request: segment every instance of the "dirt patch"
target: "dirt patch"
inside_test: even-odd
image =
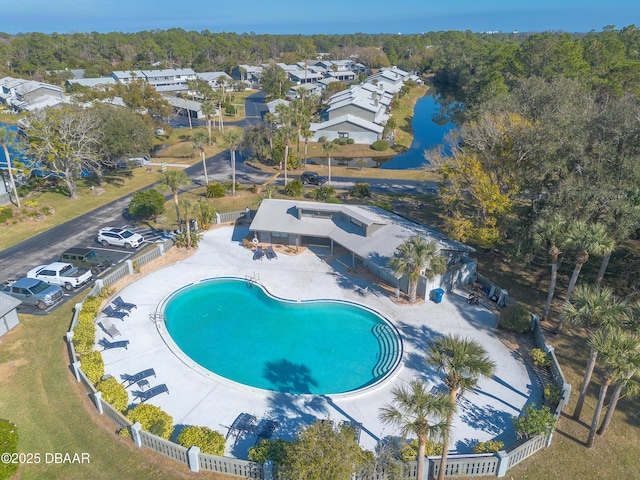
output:
[[[14,374],[18,372],[19,367],[28,364],[27,360],[23,358],[24,354],[23,347],[22,349],[23,342],[20,336],[23,332],[20,324],[11,331],[6,334],[0,341],[0,346],[3,350],[3,358],[7,358],[7,360],[0,363],[0,385],[10,384]]]

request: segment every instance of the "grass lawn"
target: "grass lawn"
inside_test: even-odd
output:
[[[156,479],[224,479],[229,477],[212,474],[191,474],[187,468],[144,449],[137,449],[131,440],[118,437],[112,424],[106,417],[100,417],[81,384],[77,383],[70,370],[64,337],[72,317],[71,306],[75,303],[71,301],[47,316],[20,315],[21,324],[2,338],[0,353],[0,416],[17,423],[19,436],[18,453],[40,453],[43,463],[22,466],[17,477],[23,480],[38,479]],[[66,465],[44,464],[45,453],[71,454],[89,453],[90,463]]]

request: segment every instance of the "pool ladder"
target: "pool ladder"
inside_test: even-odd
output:
[[[254,285],[252,284],[257,284],[260,280],[259,273],[253,271],[253,275],[245,275],[245,279],[247,283],[247,287],[251,287]]]
[[[163,323],[165,320],[165,315],[162,313],[158,312],[154,312],[150,314],[149,315],[149,319],[154,323]]]

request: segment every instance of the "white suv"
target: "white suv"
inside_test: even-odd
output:
[[[124,247],[127,249],[136,248],[144,242],[144,238],[140,235],[124,228],[112,227],[101,228],[98,233],[97,240],[100,243],[105,246],[119,246]]]

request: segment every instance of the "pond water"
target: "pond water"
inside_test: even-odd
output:
[[[454,127],[453,123],[448,121],[447,111],[433,95],[427,95],[417,100],[412,121],[414,137],[410,148],[400,155],[385,157],[339,158],[331,158],[335,165],[354,167],[378,167],[384,169],[416,169],[421,167],[427,162],[424,158],[424,151],[441,145],[446,134]],[[326,166],[327,158],[309,158],[308,163]]]
[[[423,155],[425,150],[431,149],[443,143],[444,136],[455,126],[450,122],[443,123],[443,118],[446,118],[441,106],[433,95],[427,95],[419,99],[414,109],[414,115],[412,121],[412,126],[414,133],[414,137],[411,146],[405,153],[396,156],[381,164],[381,168],[386,169],[405,169],[420,168],[426,161]]]

